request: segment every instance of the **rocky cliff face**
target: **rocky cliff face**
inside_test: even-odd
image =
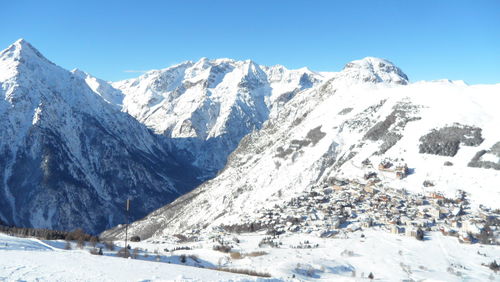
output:
[[[174,157],[169,151],[170,146],[165,139],[154,134],[136,120],[90,89],[81,76],[62,69],[46,59],[26,41],[21,39],[0,53],[0,111],[0,221],[17,226],[63,229],[67,230],[80,227],[94,233],[126,221],[122,205],[128,196],[138,203],[131,213],[131,219],[137,219],[188,191],[198,184],[198,170]]]
[[[209,60],[204,58],[197,62],[187,62],[162,70],[151,71],[138,78],[112,83],[113,87],[123,92],[123,109],[156,132],[170,137],[179,154],[205,172],[206,179],[212,177],[225,165],[228,155],[234,150],[245,135],[261,127],[269,117],[277,114],[282,107],[300,91],[313,87],[326,79],[330,74],[315,73],[307,69],[289,70],[282,66],[265,67],[250,61],[236,61],[228,59]]]

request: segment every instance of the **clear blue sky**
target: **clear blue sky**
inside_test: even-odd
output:
[[[2,2],[2,14],[0,18],[0,49],[5,48],[20,37],[30,42],[51,60],[68,69],[77,67],[105,80],[117,80],[140,75],[126,70],[146,70],[166,67],[185,60],[197,60],[202,57],[215,58],[253,59],[258,63],[267,65],[282,64],[290,68],[308,67],[320,71],[338,71],[349,61],[369,56],[387,58],[402,68],[412,81],[446,78],[464,80],[469,83],[500,83],[500,1],[420,0],[372,1],[281,1],[195,0],[167,1],[92,1],[40,1],[11,0]]]

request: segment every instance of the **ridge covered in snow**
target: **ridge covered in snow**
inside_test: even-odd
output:
[[[112,83],[112,88],[103,81],[85,75],[88,85],[108,101],[113,100],[125,111],[158,133],[171,137],[174,145],[183,158],[188,159],[196,166],[206,172],[206,178],[210,178],[225,165],[228,156],[235,149],[242,138],[249,133],[260,128],[265,121],[279,114],[281,108],[299,92],[315,87],[328,80],[343,81],[347,84],[361,81],[379,83],[408,84],[408,78],[401,70],[388,61],[371,57],[348,63],[341,73],[318,73],[305,68],[290,70],[280,65],[270,67],[257,64],[251,60],[237,61],[230,59],[220,59],[210,60],[204,57],[197,62],[187,61],[162,70],[153,70],[137,78]],[[123,92],[121,97],[117,90]],[[115,98],[107,99],[108,95]]]
[[[261,218],[267,211],[280,214],[285,206],[304,193],[330,188],[336,183],[350,183],[359,190],[372,185],[380,188],[426,195],[441,193],[451,198],[464,191],[476,209],[480,204],[494,209],[500,195],[496,183],[500,176],[499,130],[500,116],[494,102],[500,92],[500,85],[478,85],[472,86],[443,81],[408,84],[408,80],[401,70],[385,60],[368,58],[347,64],[343,70],[317,86],[298,93],[285,104],[278,114],[264,123],[261,129],[246,136],[229,158],[228,163],[218,176],[132,225],[129,230],[146,238],[187,232],[197,234],[227,226],[263,223]],[[105,235],[121,237],[122,229],[109,230]],[[391,169],[385,169],[385,163],[395,164]],[[330,215],[319,213],[327,219]]]
[[[189,61],[161,70],[151,71],[137,78],[113,83],[113,87],[122,91],[124,95],[123,110],[127,112],[158,133],[171,137],[173,143],[186,159],[190,159],[193,164],[207,172],[207,177],[212,176],[223,167],[229,154],[235,149],[241,138],[252,131],[260,128],[269,117],[276,114],[281,107],[298,92],[312,87],[326,79],[325,74],[316,73],[307,69],[289,70],[282,66],[265,67],[250,60],[238,61],[227,59],[210,60],[205,57],[196,62]]]
[[[193,188],[198,182],[197,170],[174,157],[166,140],[156,135],[128,114],[121,112],[119,108],[105,100],[108,96],[95,94],[80,74],[76,75],[50,62],[25,40],[19,40],[0,53],[0,111],[0,195],[0,221],[4,224],[28,227],[41,227],[67,230],[81,227],[90,232],[98,232],[125,221],[123,203],[128,196],[142,202],[131,215],[135,220]]]

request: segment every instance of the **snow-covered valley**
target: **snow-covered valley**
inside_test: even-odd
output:
[[[407,281],[429,280],[450,281],[475,281],[500,280],[491,263],[500,261],[500,134],[499,85],[468,85],[461,81],[444,80],[412,82],[400,68],[385,59],[370,57],[350,62],[339,72],[316,72],[305,68],[290,70],[282,66],[262,66],[250,60],[214,59],[203,58],[196,62],[187,61],[165,69],[149,71],[139,77],[110,83],[77,69],[68,71],[53,64],[25,40],[19,40],[0,53],[0,128],[0,225],[68,230],[81,228],[102,238],[96,247],[77,247],[78,243],[0,236],[0,280],[85,281],[249,281],[358,280]],[[131,242],[131,260],[117,257],[117,250],[124,246],[125,234],[141,242]],[[125,199],[133,199],[129,216],[124,210]],[[230,270],[270,277],[251,276],[223,271]],[[107,249],[104,242],[115,241],[115,250]],[[103,256],[89,254],[103,248]]]

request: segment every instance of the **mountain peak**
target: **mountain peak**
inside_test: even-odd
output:
[[[27,42],[24,38],[20,38],[13,43],[15,44],[22,44],[20,45],[25,44],[29,44],[29,42]]]
[[[347,73],[350,75],[354,75],[356,78],[360,78],[364,81],[369,82],[380,82],[393,83],[405,85],[408,84],[408,78],[406,74],[399,68],[391,62],[387,60],[379,58],[373,57],[366,57],[360,60],[355,60],[350,62],[346,64],[342,72]]]
[[[5,58],[12,58],[17,61],[23,62],[36,60],[40,60],[53,65],[53,63],[47,59],[34,47],[30,43],[24,39],[20,38],[0,53],[0,57],[5,60]]]
[[[86,78],[89,74],[88,73],[77,68],[75,68],[70,71],[70,72],[77,76],[82,78]]]
[[[48,70],[53,71],[56,69],[56,65],[44,57],[40,52],[24,39],[19,39],[12,44],[7,48],[1,51],[0,52],[0,81],[14,77],[22,73],[23,75],[28,76],[36,72],[38,77],[40,76],[40,72]]]

